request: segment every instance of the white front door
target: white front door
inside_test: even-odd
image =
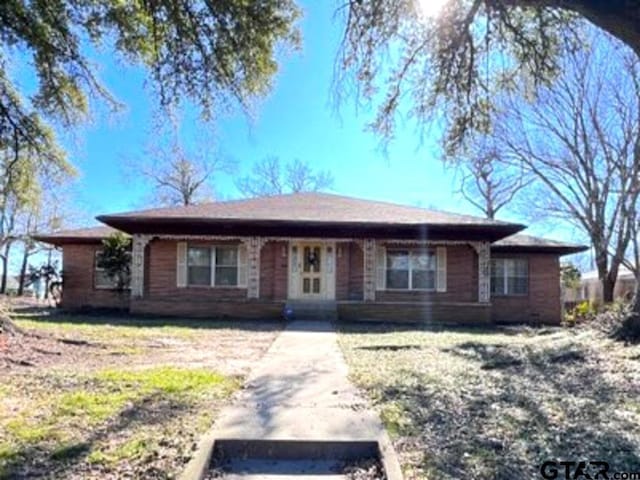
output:
[[[296,299],[316,299],[320,300],[333,299],[335,295],[335,267],[334,248],[333,244],[318,242],[301,242],[291,244],[289,298]]]

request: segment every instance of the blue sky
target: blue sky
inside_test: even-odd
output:
[[[187,112],[180,129],[185,139],[200,135],[212,137],[220,153],[236,160],[239,166],[238,175],[246,174],[257,159],[273,154],[286,162],[297,158],[310,162],[314,168],[331,170],[335,178],[333,193],[474,214],[479,213],[455,192],[457,188],[454,172],[443,167],[436,137],[427,138],[421,145],[414,127],[409,123],[400,122],[396,137],[385,152],[381,150],[378,137],[365,129],[374,114],[362,108],[357,109],[353,100],[347,99],[337,112],[332,97],[333,69],[341,28],[339,19],[334,21],[334,2],[313,2],[308,0],[304,3],[304,15],[300,24],[303,36],[302,51],[283,58],[272,92],[257,109],[253,121],[238,111],[215,120],[215,129],[200,122],[192,112]],[[148,197],[144,182],[134,178],[126,178],[124,165],[127,158],[139,158],[154,139],[152,129],[155,99],[144,87],[144,72],[115,62],[106,55],[96,59],[101,66],[101,77],[116,97],[126,105],[126,110],[111,116],[98,112],[93,123],[73,133],[63,140],[72,161],[81,171],[75,190],[76,202],[81,205],[88,221],[95,215],[139,208]],[[215,189],[222,198],[239,198],[232,175],[216,177]],[[547,225],[532,225],[532,232],[572,240],[572,231]],[[523,221],[516,214],[505,212],[501,217],[507,220]]]

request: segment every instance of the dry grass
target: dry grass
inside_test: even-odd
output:
[[[351,369],[351,378],[369,394],[393,438],[408,479],[493,479],[538,478],[540,465],[547,460],[603,460],[611,463],[611,471],[640,471],[640,348],[617,343],[592,330],[438,330],[401,328],[389,326],[356,325],[342,328],[340,342]]]
[[[251,322],[243,323],[164,321],[126,317],[42,316],[17,318],[18,325],[45,335],[74,341],[70,343],[32,337],[18,337],[10,341],[32,342],[27,366],[7,362],[0,370],[0,478],[173,478],[190,458],[199,436],[211,426],[217,412],[241,384],[243,376],[268,348],[280,329],[279,324]]]

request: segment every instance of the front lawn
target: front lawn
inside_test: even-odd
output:
[[[241,323],[173,321],[158,321],[125,317],[43,317],[18,317],[17,324],[44,337],[16,337],[21,346],[11,344],[0,365],[0,478],[174,478],[189,460],[200,437],[212,424],[218,411],[241,385],[244,375],[266,350],[280,330],[280,324],[255,322]]]
[[[407,479],[493,479],[540,478],[540,465],[548,460],[609,461],[611,471],[640,472],[640,347],[621,345],[591,330],[533,329],[498,330],[429,330],[377,325],[350,325],[341,328],[339,341],[350,367],[351,379],[370,396],[392,437]]]

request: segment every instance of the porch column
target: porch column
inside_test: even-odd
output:
[[[375,301],[376,285],[375,245],[375,239],[364,239],[362,246],[364,257],[364,270],[363,274],[364,280],[363,293],[364,301]]]
[[[142,298],[144,294],[144,267],[145,263],[144,254],[145,248],[151,238],[149,235],[138,234],[134,234],[132,238],[131,276],[130,281],[130,290],[131,298]]]
[[[247,298],[255,299],[259,299],[260,269],[260,254],[263,243],[263,239],[260,237],[250,237],[244,242],[247,248]]]
[[[478,301],[481,303],[490,303],[490,243],[485,241],[486,242],[473,242],[472,245],[478,255]]]

